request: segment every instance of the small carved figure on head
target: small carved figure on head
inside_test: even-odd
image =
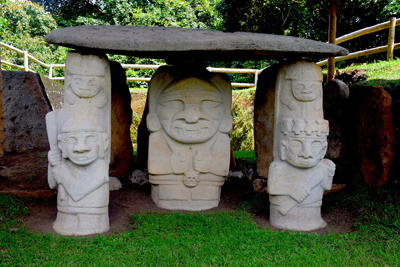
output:
[[[84,55],[77,53],[69,52],[66,62],[66,77],[65,81],[66,91],[66,100],[71,104],[75,104],[79,98],[90,98],[95,97],[96,107],[103,107],[108,101],[102,89],[110,85],[108,83],[109,78],[107,76],[110,71],[107,59],[102,57],[91,55]]]
[[[301,114],[304,116],[310,116],[312,111],[319,111],[322,107],[320,102],[322,95],[322,73],[320,68],[312,62],[302,61],[304,62],[296,62],[296,64],[290,64],[287,68],[285,78],[286,82],[282,92],[280,100],[284,104],[291,110],[299,110],[307,114]],[[312,102],[312,110],[307,110],[310,103],[306,102]]]

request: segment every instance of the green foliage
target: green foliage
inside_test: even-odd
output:
[[[229,31],[242,31],[257,32],[273,34],[288,35],[326,42],[328,38],[329,12],[329,6],[331,1],[311,0],[222,0],[217,7],[223,18],[223,28]],[[398,1],[388,0],[337,0],[337,37],[383,22],[388,21],[390,15],[398,11],[399,6]],[[369,34],[340,44],[353,52],[387,44],[387,30],[374,33],[373,39]],[[378,54],[364,59],[375,60],[384,56]],[[395,32],[400,34],[400,29],[398,26]],[[350,64],[356,60],[345,61]]]
[[[6,43],[22,50],[27,51],[33,56],[45,63],[65,63],[65,57],[68,49],[47,44],[44,40],[44,35],[57,27],[56,23],[52,16],[46,13],[40,5],[27,1],[14,1],[6,0],[0,3],[0,17],[3,18],[1,25],[1,40]],[[23,56],[9,50],[1,49],[1,55],[3,60],[19,65],[23,65]],[[29,68],[44,75],[48,75],[48,69],[44,68],[30,60]],[[2,70],[15,70],[15,69],[2,64]],[[54,75],[63,75],[63,71],[55,70]]]
[[[254,150],[253,123],[253,112],[254,108],[253,103],[255,92],[255,90],[243,90],[237,92],[232,104],[233,128],[231,135],[230,133],[232,151]]]

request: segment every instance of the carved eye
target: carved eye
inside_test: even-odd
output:
[[[67,136],[66,142],[69,144],[73,144],[77,143],[77,139],[75,137],[71,136],[69,136],[68,138]]]
[[[97,137],[93,135],[94,136],[88,136],[87,138],[87,142],[90,143],[94,143],[98,142],[98,138]]]
[[[176,109],[183,110],[184,108],[184,103],[182,101],[178,100],[171,100],[173,101],[160,102],[159,104],[164,107]]]
[[[295,90],[299,90],[299,91],[304,89],[305,88],[303,84],[298,84],[295,86]]]
[[[312,86],[311,84],[311,89],[314,91],[318,91],[320,87],[318,85],[314,84]]]
[[[94,78],[89,81],[89,86],[96,86],[97,84],[97,79]]]
[[[312,142],[311,146],[314,148],[318,148],[322,147],[322,143],[319,141],[316,141]]]
[[[299,141],[295,140],[291,141],[290,141],[289,145],[293,147],[299,147],[303,144]]]
[[[208,109],[210,109],[218,107],[221,105],[221,102],[212,101],[208,100],[205,100],[201,102],[201,105],[203,110]]]
[[[75,84],[80,85],[82,82],[80,78],[75,78],[74,81]]]

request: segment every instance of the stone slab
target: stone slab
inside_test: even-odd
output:
[[[45,119],[45,115],[52,110],[52,109],[39,75],[35,73],[18,71],[2,71],[3,105],[4,127],[4,135],[5,139],[4,148],[6,152],[39,148],[48,148],[49,144],[47,138]]]
[[[380,87],[376,86],[354,86],[350,88],[350,96],[356,104],[358,117],[358,153],[361,166],[360,167],[364,180],[370,188],[376,188],[389,182],[390,169],[394,155],[394,143],[395,131],[392,113],[392,98],[389,93]]]
[[[296,37],[244,32],[224,32],[207,29],[187,29],[167,27],[150,27],[103,25],[85,25],[87,26],[68,27],[51,31],[45,38],[47,42],[80,50],[88,49],[100,53],[118,54],[149,58],[158,58],[178,60],[211,60],[223,61],[246,60],[260,60],[270,58],[305,57],[314,57],[318,58],[330,56],[340,56],[348,54],[348,50],[340,46]]]

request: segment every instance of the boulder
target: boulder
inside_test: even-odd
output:
[[[127,177],[131,174],[134,161],[132,143],[130,137],[130,126],[132,122],[132,110],[130,106],[131,99],[129,89],[126,83],[126,77],[125,72],[119,63],[110,61],[112,86],[111,121],[111,146],[110,169],[110,176],[114,176],[120,178]]]
[[[380,87],[374,86],[363,86],[357,87],[355,86],[350,88],[350,94],[353,106],[356,110],[358,125],[358,153],[360,161],[360,167],[364,180],[370,188],[376,188],[389,182],[389,174],[390,168],[394,154],[394,147],[393,147],[395,131],[391,109],[392,109],[392,98],[389,93]]]
[[[4,138],[5,136],[4,151],[9,152],[23,150],[28,150],[38,148],[49,148],[46,129],[45,116],[52,108],[39,75],[35,73],[18,71],[2,71],[3,105],[4,127]]]
[[[254,139],[256,160],[257,172],[257,176],[261,178],[267,178],[269,167],[273,159],[273,149],[274,127],[275,92],[275,87],[276,79],[279,68],[278,66],[273,66],[264,70],[263,70],[259,76],[254,103]]]
[[[345,83],[337,79],[333,79],[324,86],[323,91],[323,100],[324,118],[329,121],[330,131],[328,137],[328,144],[327,155],[331,158],[339,158],[345,151],[351,134],[349,131],[349,94],[349,88]]]

